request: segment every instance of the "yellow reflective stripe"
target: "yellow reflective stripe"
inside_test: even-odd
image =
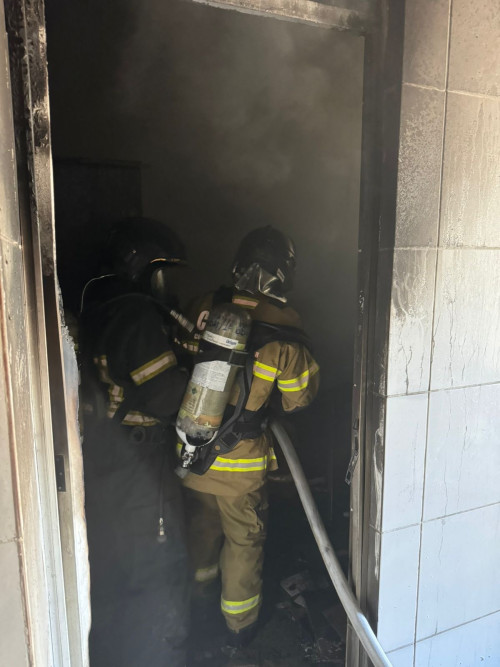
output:
[[[274,450],[271,446],[269,449],[269,460],[272,461],[277,460],[277,458],[275,454]]]
[[[263,456],[265,457],[259,457],[251,459],[237,459],[227,458],[220,456],[219,456],[215,459],[222,462],[235,463],[255,463],[260,462],[267,457]]]
[[[262,364],[261,362],[255,361],[254,363],[254,367],[256,366],[259,368],[270,371],[276,373],[274,374],[278,373],[278,369],[274,367],[272,367],[268,365]]]
[[[200,583],[208,581],[215,578],[218,574],[219,568],[218,564],[217,564],[204,568],[198,568],[195,572],[195,581]]]
[[[299,391],[303,389],[307,388],[309,380],[309,371],[306,377],[301,376],[300,379],[295,379],[292,383],[288,383],[284,386],[278,380],[278,386],[281,392],[286,392]]]
[[[174,338],[174,342],[189,351],[195,353],[198,351],[199,347],[199,341],[195,340],[186,341],[182,341],[178,338]]]
[[[255,360],[253,367],[253,375],[259,378],[269,381],[273,381],[279,373],[278,369],[261,363]]]
[[[168,368],[176,364],[176,357],[172,351],[167,351],[135,370],[131,372],[131,377],[138,386],[149,380]]]
[[[307,388],[310,378],[319,370],[319,366],[315,363],[313,363],[310,370],[307,370],[299,376],[295,378],[288,380],[278,380],[278,388],[283,392],[299,391],[303,389]]]
[[[210,469],[212,470],[232,472],[249,472],[267,470],[267,465],[268,457],[266,456],[250,459],[231,459],[218,456],[215,460]]]
[[[115,400],[119,402],[123,401],[123,387],[120,386],[113,383],[108,389],[108,394],[110,398],[110,400]]]
[[[274,382],[275,378],[275,375],[271,376],[266,375],[261,372],[255,370],[255,367],[253,370],[253,376],[270,382]]]
[[[309,376],[309,370],[307,370],[299,376],[289,380],[280,380],[277,382],[281,385],[287,385],[291,384],[296,383]]]
[[[177,442],[176,445],[176,452],[178,457],[180,457],[182,452],[183,443],[181,442]]]
[[[221,597],[221,607],[222,611],[231,614],[237,614],[245,612],[256,607],[259,603],[261,598],[260,594],[253,597],[243,601],[231,601],[225,600]]]
[[[138,411],[130,411],[124,418],[121,423],[124,425],[134,426],[135,425],[152,426],[158,424],[159,422],[158,420],[148,415],[146,415]]]

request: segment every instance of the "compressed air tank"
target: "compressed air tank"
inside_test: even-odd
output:
[[[250,315],[240,307],[233,304],[221,304],[214,307],[211,311],[200,341],[200,356],[213,359],[196,363],[177,417],[176,428],[185,444],[199,446],[210,441],[216,434],[221,424],[236,376],[241,365],[241,360],[238,365],[228,360],[228,350],[244,352],[252,323]],[[221,359],[217,359],[217,348],[221,351]]]

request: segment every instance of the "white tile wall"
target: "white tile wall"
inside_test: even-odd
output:
[[[391,299],[391,318],[389,338],[387,389],[387,395],[413,393],[428,390],[431,347],[431,339],[436,253],[436,249],[396,249],[394,253],[393,280]]]
[[[498,47],[500,42],[500,14],[498,0],[476,0],[472,3],[468,0],[453,0],[453,10],[449,72],[449,87],[453,89],[467,90],[471,92],[500,95],[500,51]]]
[[[402,97],[398,180],[396,246],[404,247],[417,246],[433,246],[437,245],[440,190],[440,177],[442,161],[442,135],[444,116],[444,92],[411,86],[403,85]]]
[[[388,398],[386,404],[385,446],[382,528],[383,531],[392,530],[420,522],[422,513],[422,496],[424,477],[424,464],[428,397],[426,393],[414,395]]]
[[[500,98],[495,99],[449,93],[448,97],[442,191],[442,210],[440,246],[455,246],[500,247]]]
[[[500,378],[500,272],[500,250],[458,249],[440,249],[439,254],[436,293],[436,306],[434,330],[434,346],[431,375],[431,389],[437,389],[498,382]]]
[[[496,613],[417,643],[415,667],[498,667],[500,663],[500,613]]]
[[[500,384],[497,384],[431,393],[425,481],[424,520],[500,502]]]
[[[405,40],[403,80],[411,83],[432,86],[443,89],[445,84],[446,70],[446,58],[449,6],[449,0],[406,0],[405,7],[405,29],[404,36]]]
[[[497,573],[500,560],[500,504],[486,507],[425,523],[422,530],[421,560],[418,602],[417,639],[424,639],[437,633],[496,611],[500,608],[500,578]]]
[[[414,653],[414,646],[412,645],[389,653],[388,657],[393,667],[413,667]]]
[[[420,526],[414,526],[382,534],[380,562],[379,615],[377,635],[384,650],[389,651],[409,644],[414,641],[418,566],[420,535]]]

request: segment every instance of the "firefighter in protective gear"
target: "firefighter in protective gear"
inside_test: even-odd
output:
[[[255,324],[259,322],[274,326],[278,333],[269,337],[253,350],[253,376],[241,419],[234,428],[239,434],[239,440],[232,450],[216,456],[210,468],[203,474],[188,473],[184,480],[190,549],[195,581],[201,586],[217,578],[220,571],[222,581],[221,608],[230,633],[230,642],[236,645],[246,644],[254,634],[262,598],[262,580],[263,550],[266,532],[267,500],[265,481],[267,472],[277,469],[271,434],[265,429],[266,414],[272,395],[277,392],[283,413],[291,413],[308,405],[317,393],[319,382],[318,366],[300,335],[279,334],[280,330],[300,332],[301,324],[298,314],[287,305],[286,293],[292,286],[295,263],[295,250],[292,242],[284,234],[270,227],[253,230],[243,241],[236,256],[233,268],[234,289],[224,288],[203,298],[196,304],[192,314],[199,330],[183,345],[192,352],[196,352],[203,326],[214,303],[229,301],[247,310]],[[236,406],[239,389],[235,389],[229,403]],[[215,439],[214,450],[219,448]]]
[[[112,271],[95,279],[86,286],[82,300],[82,377],[84,385],[93,367],[99,376],[92,386],[105,388],[103,406],[96,400],[90,401],[85,412],[83,445],[86,489],[86,509],[91,579],[92,624],[90,638],[90,661],[93,667],[179,667],[184,666],[188,619],[189,577],[180,486],[174,473],[176,439],[172,421],[178,409],[188,378],[187,372],[179,368],[172,346],[170,324],[167,314],[172,298],[168,291],[168,271],[184,261],[184,251],[178,239],[161,223],[145,219],[131,219],[118,224],[111,235],[108,252]]]

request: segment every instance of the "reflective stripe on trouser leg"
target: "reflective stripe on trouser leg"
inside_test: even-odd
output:
[[[261,600],[263,552],[266,533],[267,513],[267,494],[264,486],[257,490],[242,496],[216,496],[218,504],[225,538],[220,561],[222,577],[222,589],[221,608],[228,626],[232,631],[237,632],[257,621]]]
[[[188,542],[191,565],[194,572],[194,579],[196,583],[202,585],[214,580],[217,576],[219,571],[219,559],[223,535],[219,509],[214,495],[199,492],[189,489],[185,489],[185,506],[188,529]]]

